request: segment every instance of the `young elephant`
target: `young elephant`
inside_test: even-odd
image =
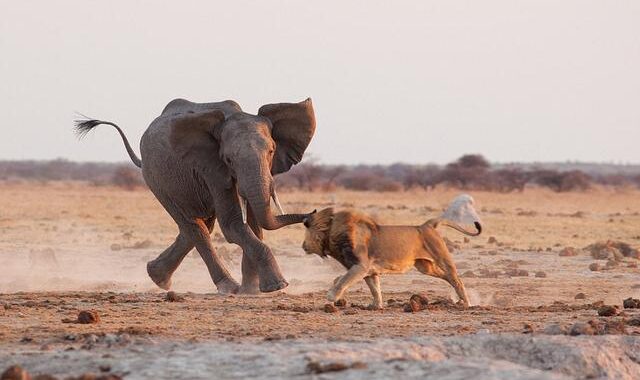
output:
[[[404,273],[413,266],[422,273],[443,279],[453,287],[465,306],[469,306],[469,300],[464,286],[458,275],[452,256],[436,228],[441,225],[450,227],[470,236],[477,236],[482,232],[479,220],[472,207],[473,200],[469,195],[458,196],[447,211],[441,217],[429,220],[420,226],[378,225],[372,218],[354,211],[345,211],[335,212],[331,207],[312,214],[303,222],[306,228],[305,240],[302,247],[307,254],[316,254],[322,257],[331,256],[348,269],[346,274],[337,278],[327,296],[328,300],[333,302],[341,298],[348,287],[357,281],[364,279],[372,294],[373,301],[370,307],[374,309],[382,309],[382,302],[379,275],[386,273]],[[477,231],[472,233],[445,217],[460,213],[461,204],[465,219],[472,218]],[[461,198],[468,199],[465,203]]]

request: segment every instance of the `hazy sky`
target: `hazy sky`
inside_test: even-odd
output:
[[[137,149],[141,133],[171,99],[181,97],[200,102],[234,99],[248,112],[255,113],[261,104],[313,98],[318,128],[309,151],[326,163],[448,162],[465,153],[481,153],[493,161],[559,161],[572,160],[640,163],[640,1],[315,1],[30,1],[0,0],[0,159],[47,159],[59,157],[85,161],[123,161],[128,159],[117,132],[106,126],[79,143],[70,130],[74,111],[119,123]]]

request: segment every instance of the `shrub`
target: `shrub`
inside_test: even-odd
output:
[[[134,190],[137,188],[144,186],[144,182],[142,178],[140,170],[132,168],[133,167],[123,165],[117,168],[112,178],[112,184],[119,187],[123,188],[127,190]]]
[[[534,182],[542,186],[547,187],[557,192],[577,191],[576,190],[582,191],[588,189],[591,185],[589,176],[583,172],[578,170],[574,170],[565,172],[560,172],[553,170],[538,170],[531,174]]]

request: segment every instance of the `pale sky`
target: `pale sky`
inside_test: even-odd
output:
[[[481,153],[493,162],[569,160],[640,163],[640,1],[313,1],[30,1],[0,0],[0,159],[50,159],[59,157],[82,161],[124,161],[128,159],[118,134],[106,125],[79,143],[71,131],[75,111],[115,122],[125,130],[136,149],[143,131],[171,99],[181,97],[201,103],[234,98],[246,112],[255,113],[261,104],[299,101],[312,96],[317,118],[317,131],[309,150],[324,163],[447,163],[466,153]]]

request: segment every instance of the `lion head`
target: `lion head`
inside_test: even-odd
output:
[[[325,252],[328,248],[328,243],[330,231],[334,213],[332,208],[325,208],[319,212],[315,212],[309,215],[303,222],[306,228],[305,237],[302,247],[307,254],[316,254],[320,256],[326,256]]]

